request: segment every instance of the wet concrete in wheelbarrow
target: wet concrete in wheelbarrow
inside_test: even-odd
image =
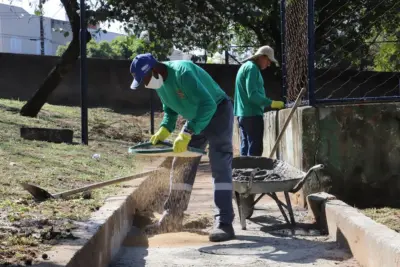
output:
[[[283,161],[273,159],[263,158],[249,158],[246,157],[242,158],[235,158],[233,164],[235,166],[232,171],[233,181],[242,182],[248,182],[253,175],[253,182],[265,182],[276,181],[295,180],[302,179],[305,173]]]
[[[355,267],[359,266],[348,251],[339,247],[336,243],[330,241],[327,236],[323,236],[309,224],[305,224],[307,220],[306,211],[294,208],[294,210],[299,226],[295,232],[288,231],[283,222],[283,218],[275,202],[266,197],[258,203],[251,219],[247,221],[247,230],[241,230],[238,216],[237,214],[234,223],[237,239],[221,243],[213,243],[208,241],[208,236],[201,232],[188,231],[164,234],[148,237],[140,230],[134,227],[126,239],[118,254],[109,267],[148,266],[238,266],[247,266],[258,267],[265,266],[274,267],[309,266],[328,267],[332,266],[347,267]],[[195,183],[187,214],[190,219],[212,221],[213,203],[213,194],[210,174],[205,166],[199,169],[199,173]],[[198,229],[207,232],[209,229]],[[200,228],[208,223],[204,224],[199,224]]]

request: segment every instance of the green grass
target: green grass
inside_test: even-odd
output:
[[[149,118],[115,113],[107,109],[89,109],[89,146],[60,144],[25,140],[20,138],[20,127],[25,126],[47,128],[64,128],[74,130],[74,142],[80,142],[80,108],[45,105],[36,119],[19,116],[19,109],[23,106],[23,102],[0,99],[0,241],[0,264],[7,262],[20,261],[31,255],[43,250],[46,246],[55,242],[45,242],[50,227],[61,229],[58,238],[62,238],[73,226],[73,221],[80,221],[88,219],[91,213],[99,208],[107,196],[116,194],[122,185],[117,185],[95,190],[90,199],[84,199],[80,194],[68,200],[51,200],[39,203],[34,202],[31,197],[18,183],[23,182],[29,182],[40,186],[54,193],[121,176],[125,176],[139,171],[142,165],[127,153],[128,147],[140,141],[148,140]],[[100,159],[93,159],[92,154],[100,154]],[[161,115],[157,114],[157,124]]]
[[[390,208],[384,207],[386,208],[373,208],[362,210],[360,211],[362,212],[367,216],[379,223],[380,223],[397,232],[400,233],[400,209]]]

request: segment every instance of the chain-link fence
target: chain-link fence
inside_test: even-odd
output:
[[[351,0],[281,0],[282,36],[282,51],[284,51],[282,59],[282,71],[284,79],[284,91],[288,102],[294,101],[302,87],[308,88],[308,99],[310,104],[370,101],[395,100],[400,100],[400,0],[381,0],[373,1]]]

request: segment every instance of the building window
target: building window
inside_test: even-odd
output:
[[[22,44],[21,39],[13,37],[9,39],[11,40],[10,41],[11,53],[21,53],[22,51]]]

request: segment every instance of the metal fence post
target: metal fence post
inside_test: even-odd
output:
[[[287,102],[287,92],[286,75],[286,57],[285,52],[286,46],[286,42],[285,37],[286,39],[285,33],[286,33],[285,29],[286,25],[286,0],[281,0],[280,5],[281,26],[281,55],[282,61],[281,65],[282,83],[282,95],[283,97],[286,101],[284,102]]]
[[[314,0],[308,0],[307,16],[308,22],[308,95],[309,105],[311,106],[315,106],[316,99],[315,98],[315,59],[314,55],[315,51],[315,37],[314,6]]]
[[[81,10],[80,15],[80,72],[81,94],[81,140],[83,144],[88,145],[88,87],[87,66],[87,58],[86,51],[87,43],[86,45],[87,39],[87,31],[85,7],[85,0],[80,0],[80,6]]]

